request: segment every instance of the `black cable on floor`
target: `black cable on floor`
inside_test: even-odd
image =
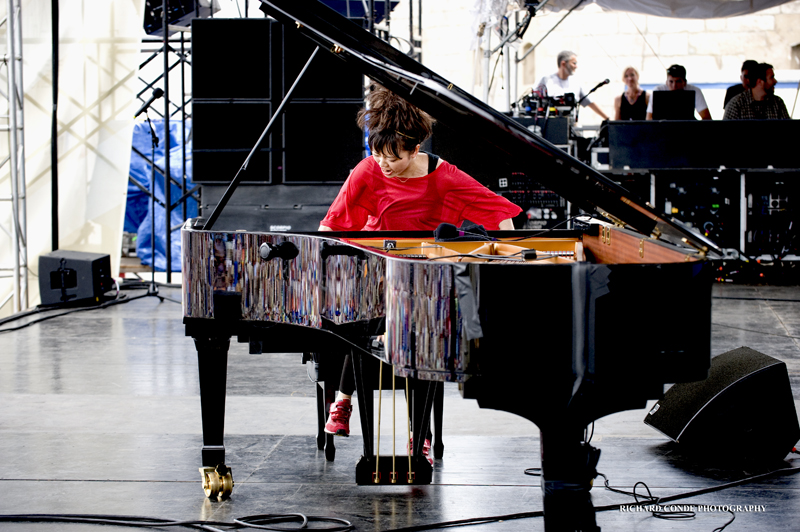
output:
[[[308,523],[334,523],[330,526],[315,526],[312,530],[326,532],[346,532],[351,530],[355,527],[348,521],[340,518],[321,516],[308,516],[298,513],[291,514],[264,514],[244,517],[236,519],[232,522],[193,520],[182,521],[138,516],[127,516],[92,514],[32,514],[0,515],[0,522],[44,522],[75,523],[123,526],[142,528],[182,527],[217,532],[225,530],[252,529],[267,530],[279,532],[291,532],[295,530],[307,529]],[[297,522],[297,527],[275,526],[275,524]]]
[[[124,294],[118,294],[116,298],[99,304],[88,307],[75,307],[49,306],[37,305],[35,308],[9,316],[0,320],[1,325],[47,311],[69,309],[64,312],[42,317],[24,324],[17,327],[9,327],[5,329],[0,329],[0,334],[7,332],[16,331],[35,324],[77,312],[84,312],[88,310],[97,310],[107,308],[111,306],[126,303],[147,297],[156,297],[163,301],[165,300],[174,303],[181,304],[181,302],[159,294],[157,288],[154,292],[150,290],[150,282],[139,288],[148,288],[148,293],[130,297]]]
[[[332,527],[313,527],[326,532],[346,532],[355,528],[351,523],[343,519],[330,517],[308,516],[301,514],[268,514],[252,516],[235,519],[233,523],[209,521],[177,521],[147,517],[80,514],[20,514],[18,515],[0,515],[0,522],[67,522],[155,528],[171,526],[179,526],[217,532],[224,532],[219,527],[230,529],[253,528],[283,532],[296,530],[295,528],[266,526],[270,524],[288,522],[300,519],[304,521],[297,529],[305,527],[305,523],[313,521],[335,523]],[[608,487],[613,491],[637,497],[637,503],[633,505],[615,504],[596,507],[595,513],[612,510],[618,510],[623,506],[645,506],[654,500],[658,506],[664,503],[714,492],[774,476],[800,472],[800,467],[781,469],[716,486],[664,497],[654,498],[648,493],[648,500],[640,502],[635,492],[627,492]],[[386,532],[411,532],[488,523],[544,516],[544,511],[527,512],[485,517],[480,517],[393,529]],[[735,519],[735,514],[728,510],[734,517],[713,531],[720,532]]]
[[[789,302],[800,302],[800,299],[793,299],[771,298],[748,297],[718,296],[712,296],[712,299],[742,300],[749,301],[766,301]]]
[[[800,472],[800,467],[778,469],[770,472],[715,486],[665,497],[656,498],[651,496],[648,487],[642,482],[638,482],[634,487],[634,492],[628,492],[609,487],[607,478],[601,473],[597,474],[605,479],[605,487],[611,491],[636,497],[637,501],[634,505],[616,504],[595,507],[595,513],[612,510],[618,510],[623,506],[646,506],[650,504],[660,506],[664,503],[697,496],[719,491],[755,481],[779,475],[792,474]],[[390,532],[412,532],[437,528],[445,528],[452,525],[445,523],[438,523],[433,525],[396,529]],[[658,510],[654,513],[654,517],[672,519],[689,519],[692,517],[677,517],[681,512],[674,513]],[[639,502],[635,489],[641,483],[648,491],[648,500]],[[478,518],[485,520],[480,522],[489,522],[490,519],[495,521],[518,518],[514,516],[525,516],[525,514],[511,514],[511,516],[496,516],[492,518]],[[716,528],[713,532],[720,532],[735,520],[735,513],[730,510],[726,510],[733,515],[730,520],[720,527]],[[527,517],[536,517],[538,512],[532,512]],[[529,470],[538,468],[530,468],[525,470],[526,475]],[[666,517],[662,515],[673,515],[673,517]]]
[[[56,314],[45,316],[16,327],[12,327],[0,329],[0,333],[10,332],[22,329],[31,325],[59,317],[78,312],[102,309],[111,306],[128,302],[148,296],[149,294],[143,294],[136,296],[128,297],[123,294],[117,298],[98,305],[87,307],[78,307]],[[37,307],[34,311],[30,311],[21,316],[18,314],[11,316],[0,322],[0,325],[29,315],[43,312],[47,310],[59,310],[59,307],[49,308],[44,307],[42,308]]]
[[[4,329],[0,329],[0,333],[15,331],[40,322],[78,312],[102,309],[115,305],[128,302],[150,296],[158,297],[162,301],[166,300],[178,304],[182,304],[182,302],[157,293],[159,286],[170,288],[180,288],[181,285],[157,283],[123,283],[118,290],[148,289],[148,293],[130,297],[118,292],[116,298],[102,303],[98,305],[87,306],[81,307],[57,305],[38,305],[31,310],[20,312],[4,318],[0,319],[0,326],[29,316],[43,313],[48,311],[65,310],[64,312],[47,316],[28,322],[23,325]]]

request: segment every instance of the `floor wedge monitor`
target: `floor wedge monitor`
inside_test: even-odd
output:
[[[675,384],[649,412],[644,422],[680,444],[684,449],[704,456],[749,463],[774,461],[784,459],[800,438],[800,428],[786,365],[784,362],[746,347],[741,347],[713,358],[708,378],[703,381]]]
[[[99,302],[105,292],[109,291],[113,288],[114,282],[111,272],[110,256],[106,254],[64,250],[57,250],[39,256],[39,285],[42,305],[65,305],[77,303],[83,304]]]

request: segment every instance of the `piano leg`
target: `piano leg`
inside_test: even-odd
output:
[[[195,343],[198,355],[198,363],[203,434],[202,465],[207,466],[214,466],[225,461],[225,451],[223,443],[226,390],[227,358],[230,338],[215,338],[209,339],[195,338]]]
[[[434,435],[433,449],[435,458],[440,460],[443,456],[444,445],[442,439],[443,407],[443,395],[444,387],[443,383],[439,382],[436,385],[436,389],[434,397],[433,413]]]
[[[200,469],[203,481],[203,487],[207,496],[221,500],[229,497],[233,487],[233,482],[230,469],[225,466],[224,429],[227,365],[227,355],[229,347],[229,338],[194,338],[198,356],[198,362],[203,436],[202,463],[204,467]]]
[[[353,367],[355,375],[356,391],[357,399],[359,407],[359,412],[362,431],[364,456],[373,456],[373,443],[374,433],[372,419],[373,408],[372,405],[372,389],[367,390],[364,378],[364,361],[362,355],[357,351],[353,349],[352,353]],[[369,400],[367,395],[369,393]]]
[[[422,452],[424,441],[427,437],[435,394],[438,386],[438,382],[411,379],[412,407],[412,436],[413,442],[412,447],[414,456],[419,459],[422,459]]]
[[[545,532],[571,532],[576,531],[587,532],[600,531],[596,524],[595,515],[590,493],[593,481],[597,474],[596,467],[601,451],[583,442],[583,429],[570,430],[559,427],[549,431],[541,430],[542,485],[544,498]]]
[[[317,433],[316,440],[318,449],[323,450],[327,461],[334,461],[336,451],[334,441],[334,435],[326,433],[324,430],[331,404],[335,401],[338,384],[331,376],[326,368],[325,364],[333,365],[339,359],[323,361],[324,355],[315,352],[313,353],[304,353],[304,363],[308,364],[308,375],[315,384],[317,412]]]

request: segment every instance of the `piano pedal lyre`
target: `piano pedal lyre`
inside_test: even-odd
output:
[[[224,500],[230,497],[234,484],[231,469],[220,462],[216,467],[204,467],[198,468],[201,474],[203,490],[208,498],[214,498],[218,501]]]
[[[410,398],[410,387],[408,377],[405,382],[406,402],[407,436],[409,443],[407,447],[409,456],[396,455],[396,381],[392,374],[392,459],[390,463],[385,456],[381,462],[380,451],[380,435],[382,400],[383,363],[381,361],[379,372],[377,430],[375,454],[369,455],[362,455],[356,465],[356,484],[361,485],[375,485],[383,483],[396,485],[409,484],[431,484],[433,468],[426,458],[421,453],[418,457],[412,456],[410,443],[412,434],[410,406],[408,398]]]
[[[379,484],[381,480],[380,463],[380,441],[381,423],[382,401],[382,387],[383,361],[379,365],[378,390],[378,407],[377,430],[377,440],[375,460],[375,470],[372,475],[372,480],[374,484]],[[396,452],[395,413],[396,409],[395,398],[396,393],[394,375],[392,376],[392,467],[389,475],[391,484],[397,484],[398,476],[396,465]],[[409,458],[409,470],[411,467],[410,456]]]

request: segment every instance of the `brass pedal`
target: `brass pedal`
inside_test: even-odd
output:
[[[356,465],[356,484],[361,485],[423,485],[431,483],[433,468],[424,456],[417,458],[412,455],[410,461],[407,456],[398,455],[393,468],[392,459],[381,456],[376,471],[376,456],[362,456]],[[409,461],[412,466],[409,468]]]

